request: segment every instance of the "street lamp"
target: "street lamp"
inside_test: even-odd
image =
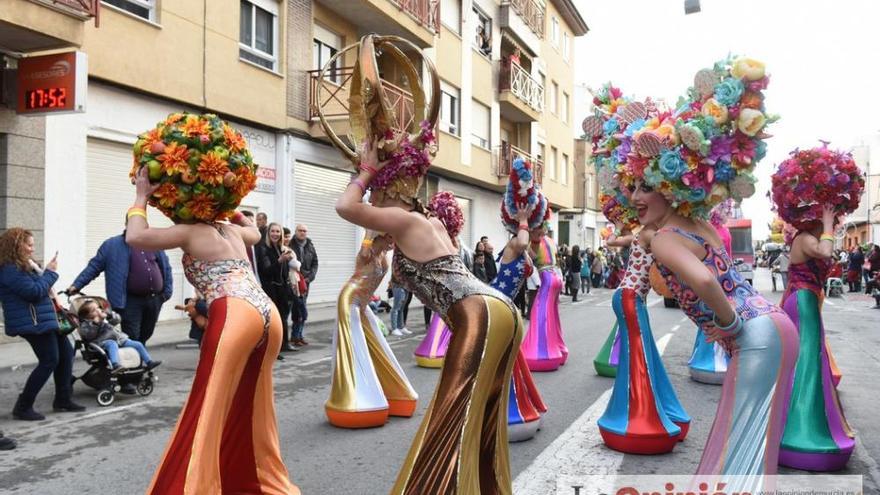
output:
[[[701,10],[700,4],[700,0],[684,0],[685,13],[686,15],[695,13],[699,13]]]

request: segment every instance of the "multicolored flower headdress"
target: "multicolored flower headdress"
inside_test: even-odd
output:
[[[465,220],[460,205],[452,192],[448,191],[438,191],[430,200],[427,209],[430,213],[437,217],[445,227],[451,239],[455,240],[459,235],[463,228]]]
[[[152,183],[160,183],[159,187],[147,201],[176,223],[212,222],[229,218],[246,195],[256,187],[256,165],[242,135],[214,114],[172,113],[154,128],[140,135],[133,148],[134,162],[129,175],[133,178],[142,167],[146,167]]]
[[[549,220],[551,212],[548,201],[535,182],[533,166],[531,162],[518,157],[514,161],[512,165],[507,186],[501,207],[501,218],[506,229],[512,234],[516,234],[518,230],[518,223],[514,216],[523,208],[532,210],[528,220],[530,230],[537,228]]]
[[[850,153],[830,149],[824,141],[822,146],[806,150],[793,150],[789,158],[780,163],[772,178],[771,196],[777,212],[782,220],[799,230],[807,230],[820,225],[824,206],[831,206],[840,217],[853,212],[858,207],[865,184],[864,174],[855,163]]]
[[[408,134],[403,134],[392,147],[393,151],[389,152],[389,161],[370,182],[369,188],[372,192],[371,198],[377,198],[386,197],[399,199],[411,204],[418,195],[425,176],[431,164],[432,158],[436,151],[436,143],[433,126],[429,121],[422,121],[421,126],[422,132],[412,139]],[[383,139],[376,144],[380,149],[390,147],[385,143],[390,143],[395,140],[393,131],[389,130]]]

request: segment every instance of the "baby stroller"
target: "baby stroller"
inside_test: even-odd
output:
[[[88,386],[99,391],[95,401],[101,406],[109,406],[114,402],[116,393],[120,391],[123,386],[134,385],[138,395],[147,396],[151,394],[157,379],[154,370],[146,370],[136,350],[129,348],[119,348],[119,360],[123,370],[112,375],[110,362],[103,348],[96,344],[83,342],[78,330],[73,332],[75,343],[75,350],[79,350],[84,361],[90,365],[89,369],[80,376],[73,376],[72,383],[80,380]],[[61,292],[68,297],[69,311],[74,315],[78,314],[79,308],[88,300],[94,301],[105,311],[110,310],[109,302],[104,298],[82,295],[72,297],[65,292]]]

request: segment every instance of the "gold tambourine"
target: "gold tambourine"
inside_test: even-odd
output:
[[[440,86],[436,68],[428,57],[421,57],[431,77],[431,102],[426,108],[426,99],[418,70],[400,48],[395,44],[401,44],[421,53],[416,45],[401,37],[370,34],[365,36],[357,43],[345,47],[328,60],[319,74],[319,81],[324,81],[325,75],[338,59],[350,50],[358,49],[358,61],[352,75],[348,101],[352,142],[356,145],[370,139],[384,136],[397,120],[397,116],[385,90],[379,72],[376,56],[377,51],[388,54],[402,69],[410,84],[413,100],[413,119],[402,132],[408,133],[415,142],[422,141],[423,133],[420,123],[427,120],[433,130],[439,116]],[[350,160],[356,165],[360,162],[359,154],[339,137],[326,120],[323,109],[319,103],[317,110],[321,124],[331,142]],[[317,100],[322,102],[323,83],[317,85]],[[394,150],[386,147],[385,152]]]

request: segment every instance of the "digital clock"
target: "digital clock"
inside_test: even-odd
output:
[[[67,104],[67,88],[61,87],[34,89],[25,91],[25,110],[66,108]]]
[[[17,102],[16,109],[18,114],[77,113],[85,111],[86,93],[88,80],[87,57],[84,52],[66,52],[41,56],[26,57],[18,60],[17,79]]]

